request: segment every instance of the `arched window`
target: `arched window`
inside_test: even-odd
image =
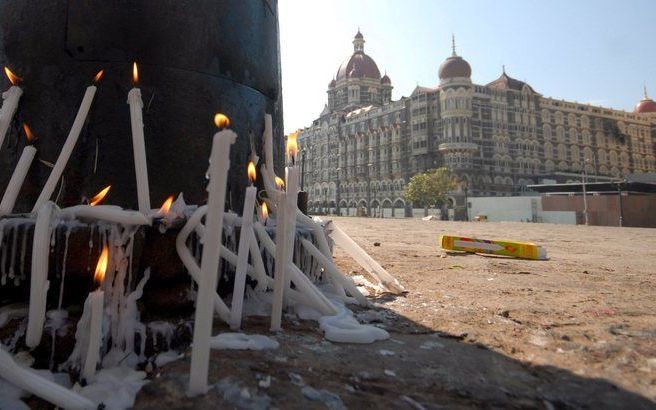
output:
[[[543,135],[544,139],[548,140],[552,138],[552,129],[550,125],[548,124],[544,124],[543,127]]]
[[[555,120],[556,124],[561,125],[564,123],[563,113],[558,111],[558,112],[555,113]]]
[[[577,144],[578,142],[578,131],[574,128],[570,128],[569,132],[570,142],[573,144]]]
[[[551,118],[550,112],[546,109],[543,109],[541,113],[542,122],[546,123],[549,122],[550,122]]]
[[[578,146],[575,145],[571,147],[571,157],[573,162],[579,162],[580,160],[580,152]]]
[[[580,119],[582,129],[583,128],[589,128],[590,124],[589,119],[586,115],[582,115]]]
[[[585,145],[591,145],[591,141],[590,132],[586,129],[584,129],[581,134],[582,138],[582,143]]]
[[[558,144],[557,151],[558,149],[558,159],[561,161],[566,161],[567,159],[567,153],[566,146],[563,144]]]
[[[559,125],[556,129],[556,135],[557,139],[559,142],[563,142],[565,139],[565,132],[564,127],[560,126]]]

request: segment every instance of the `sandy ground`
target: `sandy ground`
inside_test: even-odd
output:
[[[422,326],[455,335],[467,333],[466,342],[478,342],[499,353],[532,364],[556,366],[582,376],[605,378],[628,390],[656,399],[656,278],[656,229],[597,227],[518,223],[467,223],[412,220],[390,220],[355,218],[340,218],[334,220],[384,267],[404,284],[409,292],[407,296],[386,303],[392,310]],[[547,248],[549,261],[532,261],[464,254],[448,254],[439,248],[436,240],[442,233],[493,239],[505,239],[534,242]],[[347,273],[359,268],[337,248],[335,258]],[[373,242],[381,242],[380,248],[373,246]]]
[[[213,352],[210,383],[218,383],[208,395],[193,400],[183,397],[188,358],[157,370],[154,381],[142,389],[136,408],[231,408],[456,408],[656,408],[656,280],[653,274],[656,261],[656,230],[518,223],[470,223],[393,219],[336,218],[332,219],[410,291],[403,297],[384,295],[372,298],[372,309],[353,309],[361,320],[388,329],[392,339],[370,345],[334,344],[323,339],[316,323],[286,318],[284,333],[276,336],[281,345],[278,350],[257,352],[231,351]],[[486,238],[531,241],[548,248],[549,261],[533,261],[465,254],[447,254],[436,244],[440,233]],[[337,247],[334,258],[345,273],[360,274],[364,271]],[[248,333],[269,333],[265,318],[249,318],[243,326]],[[217,332],[228,328],[218,325]]]

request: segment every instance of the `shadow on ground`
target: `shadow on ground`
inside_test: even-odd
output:
[[[603,379],[586,378],[553,366],[531,366],[491,350],[483,344],[466,342],[467,335],[435,332],[375,303],[375,307],[368,309],[351,307],[360,322],[373,324],[389,331],[391,339],[369,345],[337,344],[325,340],[316,322],[298,320],[292,315],[287,315],[283,324],[284,332],[273,336],[281,343],[279,349],[263,351],[213,351],[210,367],[210,391],[204,396],[190,399],[186,395],[189,367],[189,351],[183,359],[154,370],[153,381],[142,389],[135,404],[136,409],[282,408],[287,409],[327,408],[368,408],[429,409],[450,408],[639,409],[654,409],[656,404],[645,397],[622,389]],[[243,328],[248,333],[269,334],[267,317],[251,317],[245,320]],[[215,327],[215,333],[231,331],[224,325]],[[386,295],[371,302],[389,301],[392,296]]]

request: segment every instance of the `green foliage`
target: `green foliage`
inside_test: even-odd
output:
[[[417,174],[412,177],[406,187],[405,196],[406,200],[410,201],[414,204],[423,207],[440,206],[447,201],[447,193],[453,190],[457,187],[457,183],[452,173],[445,167],[440,168]]]

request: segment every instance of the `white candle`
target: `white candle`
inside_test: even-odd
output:
[[[194,257],[187,246],[186,242],[190,234],[200,226],[200,222],[203,216],[205,216],[207,209],[207,204],[198,208],[187,221],[187,222],[178,235],[176,239],[176,249],[179,256],[189,273],[197,284],[200,282],[200,270]],[[216,312],[224,321],[229,322],[230,311],[218,294],[214,291],[213,299],[214,307]],[[198,234],[201,238],[204,235]],[[224,253],[222,248],[222,255]]]
[[[104,312],[104,293],[101,289],[90,293],[86,299],[84,309],[91,308],[91,321],[89,329],[89,343],[87,353],[82,371],[82,377],[88,382],[92,381],[95,375],[97,364],[100,359],[100,349],[102,341],[102,323]]]
[[[288,246],[285,257],[287,266],[292,265],[295,245],[296,233],[296,220],[297,202],[299,187],[300,167],[296,166],[287,167],[286,174],[286,183],[287,189],[285,197],[287,211]],[[286,274],[285,281],[285,293],[290,287],[290,276]]]
[[[2,94],[3,102],[2,108],[0,110],[0,150],[2,145],[7,132],[17,108],[20,98],[23,92],[21,88],[13,84],[9,89]],[[6,67],[4,71],[7,71]]]
[[[143,118],[142,113],[143,103],[140,89],[135,87],[130,90],[128,97],[128,103],[130,106],[130,110],[132,137],[137,189],[139,211],[145,215],[151,213],[149,187],[145,146],[143,126]],[[136,63],[133,64],[133,74],[135,82],[138,80],[137,67]]]
[[[0,203],[0,216],[8,214],[12,212],[18,195],[36,153],[36,147],[29,145],[23,149],[22,154],[13,173],[11,178]]]
[[[255,186],[249,186],[246,190],[241,224],[239,245],[238,250],[238,260],[235,273],[235,281],[233,291],[230,326],[234,330],[239,329],[241,324],[243,303],[246,275],[250,245],[253,236],[252,225],[253,214],[257,190]],[[251,161],[253,168],[253,173],[255,168]]]
[[[100,360],[100,350],[102,342],[102,325],[104,313],[104,293],[101,289],[103,280],[106,272],[109,260],[109,248],[104,246],[95,269],[94,277],[94,281],[98,286],[97,290],[89,294],[85,302],[83,314],[84,318],[88,308],[90,311],[90,317],[88,346],[81,374],[84,379],[88,382],[92,381],[95,375],[97,364]]]
[[[216,290],[223,225],[223,219],[227,178],[229,167],[230,146],[235,142],[237,136],[233,131],[225,130],[215,134],[210,159],[208,209],[206,219],[206,230],[203,240],[204,244],[196,305],[191,363],[189,390],[192,395],[205,394],[208,388],[207,382],[213,313],[213,296]]]
[[[71,207],[65,208],[61,210],[61,215],[62,219],[76,219],[83,218],[101,220],[126,225],[151,225],[151,220],[139,212],[130,210],[125,210],[118,206],[108,205],[98,205],[94,206],[86,205],[78,205]]]
[[[294,166],[294,157],[297,152],[296,134],[289,134],[287,142],[287,154],[292,164],[285,169],[286,175],[286,192],[278,194],[277,209],[283,217],[278,222],[276,233],[275,279],[271,326],[271,331],[276,331],[281,330],[282,304],[284,294],[290,286],[290,279],[286,271],[290,263],[292,263],[295,237],[296,232],[296,216],[299,174],[298,166]]]
[[[51,231],[50,226],[51,220],[55,207],[54,203],[48,201],[39,209],[36,221],[34,232],[31,269],[30,298],[28,320],[28,324],[26,332],[26,345],[31,348],[37,347],[40,342],[43,330],[45,316],[47,293],[49,283],[47,279],[48,273],[49,253],[50,237]]]
[[[2,345],[0,348],[0,377],[8,381],[12,384],[37,396],[55,405],[55,406],[72,410],[92,410],[97,409],[98,405],[79,394],[41,376],[31,369],[18,365]]]
[[[253,274],[258,283],[257,284],[255,290],[258,291],[265,291],[269,288],[273,289],[272,288],[273,279],[266,275],[266,272],[260,249],[254,232],[252,229],[251,236],[250,247],[250,251],[251,257],[253,261]]]
[[[399,294],[405,292],[405,288],[400,284],[398,280],[391,275],[371,257],[356,243],[331,220],[326,226],[326,230],[333,241],[337,245],[347,253],[368,272],[379,281],[379,285],[383,286],[392,293]]]
[[[96,85],[90,85],[86,90],[81,104],[67,138],[56,162],[32,210],[32,213],[37,213],[44,203],[49,201],[73,151],[87,117],[97,89]],[[101,71],[95,76],[95,81],[99,80],[103,72]]]
[[[288,244],[288,231],[286,228],[288,211],[285,205],[285,194],[281,192],[277,194],[276,221],[275,249],[274,282],[273,302],[272,306],[271,323],[271,331],[277,331],[281,330],[282,305],[283,301],[286,270],[285,257]]]
[[[307,239],[301,239],[301,243],[309,254],[315,258],[318,263],[322,265],[330,277],[334,287],[340,296],[344,296],[345,290],[347,290],[349,294],[357,300],[360,305],[365,307],[368,306],[368,301],[364,295],[360,292],[351,277],[341,274],[332,260],[326,257]]]
[[[297,290],[285,289],[285,293],[289,293],[294,299],[298,300],[303,299],[303,303],[312,306],[324,315],[334,315],[338,313],[334,306],[314,285],[307,276],[303,273],[293,263],[289,263],[287,273],[296,286]],[[258,236],[264,248],[271,254],[277,254],[277,247],[271,239],[261,223],[253,223],[254,229]]]

